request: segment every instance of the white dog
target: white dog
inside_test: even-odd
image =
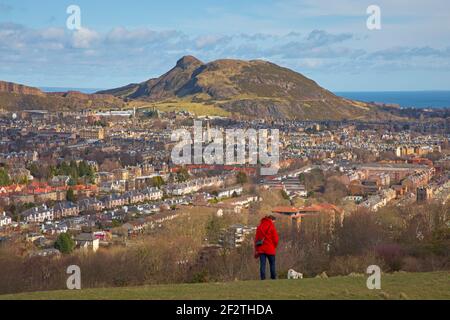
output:
[[[295,271],[295,270],[292,269],[288,271],[288,277],[289,281],[291,279],[303,279],[303,274]]]

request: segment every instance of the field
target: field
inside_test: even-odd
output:
[[[441,299],[450,300],[450,272],[422,273],[401,273],[383,274],[381,283],[382,290],[368,290],[366,286],[366,277],[362,275],[327,278],[315,278],[299,280],[282,280],[261,282],[257,281],[247,281],[223,283],[165,285],[138,287],[94,289],[75,291],[64,291],[29,293],[18,294],[14,295],[0,296],[0,300],[135,300],[241,300],[245,299],[256,300],[297,300],[306,299],[310,300],[325,299],[365,299]]]
[[[151,103],[140,101],[134,101],[128,103],[127,108],[131,108],[135,107],[138,109],[149,109],[154,108],[162,112],[179,112],[183,111],[190,112],[198,116],[217,116],[226,117],[232,115],[225,110],[220,108],[213,104],[204,103],[198,102],[194,102],[187,100],[179,100],[169,101],[164,101],[155,103]]]

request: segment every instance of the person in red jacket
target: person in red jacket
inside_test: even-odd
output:
[[[260,258],[260,272],[261,280],[266,280],[266,260],[268,260],[270,267],[271,279],[276,280],[276,260],[275,262],[276,250],[278,245],[279,239],[275,226],[274,221],[277,219],[273,216],[267,216],[261,220],[261,222],[257,229],[255,239],[255,258]]]

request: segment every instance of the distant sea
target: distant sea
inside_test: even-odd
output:
[[[40,89],[45,92],[51,93],[54,92],[61,92],[74,91],[78,91],[83,93],[90,94],[103,90],[104,89],[86,88],[73,88],[53,87],[42,87],[38,89]]]
[[[388,92],[335,92],[336,95],[350,99],[366,102],[373,102],[391,104],[397,104],[405,108],[450,108],[450,91],[390,91]]]

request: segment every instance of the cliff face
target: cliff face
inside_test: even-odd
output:
[[[36,88],[9,82],[1,81],[0,82],[0,92],[9,93],[21,94],[26,95],[35,95],[44,96],[45,94],[40,89]]]

